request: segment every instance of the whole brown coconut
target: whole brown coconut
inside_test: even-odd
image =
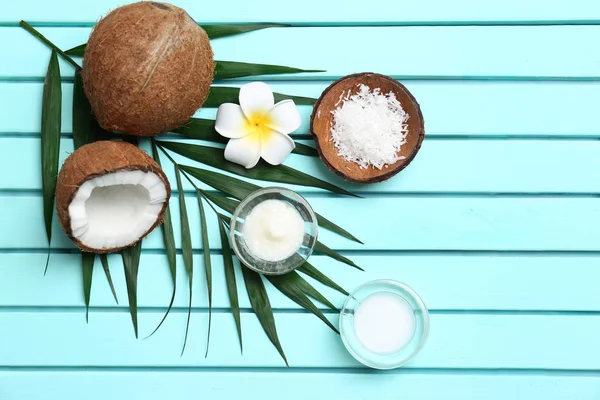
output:
[[[209,39],[205,31],[182,9],[167,3],[149,2],[140,2],[118,7],[97,23],[89,39],[84,55],[82,75],[85,91],[97,120],[103,128],[140,136],[154,136],[174,129],[184,124],[207,99],[213,78],[215,65]]]
[[[61,225],[69,238],[83,251],[99,253],[114,252],[137,243],[163,221],[171,190],[167,177],[158,164],[142,150],[130,143],[118,141],[98,141],[79,148],[66,159],[58,177],[56,189],[56,208]]]

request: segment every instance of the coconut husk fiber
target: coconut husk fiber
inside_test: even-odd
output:
[[[85,91],[97,120],[104,129],[140,136],[153,136],[170,131],[184,124],[200,108],[207,98],[213,78],[215,65],[209,38],[203,29],[182,9],[167,3],[149,2],[139,2],[117,8],[99,21],[93,30],[87,44],[83,61],[82,77]]]

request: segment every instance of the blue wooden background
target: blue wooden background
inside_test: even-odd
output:
[[[269,287],[281,340],[292,368],[287,369],[257,323],[243,289],[240,293],[245,347],[241,356],[225,290],[221,256],[214,254],[214,311],[210,355],[204,358],[207,317],[204,273],[196,273],[191,337],[184,357],[180,357],[186,314],[186,290],[179,290],[176,307],[162,329],[149,340],[135,340],[127,308],[124,280],[119,257],[110,258],[121,304],[115,305],[101,270],[96,268],[89,325],[85,323],[79,256],[56,225],[49,274],[43,277],[46,244],[41,207],[39,138],[42,85],[50,51],[17,25],[25,18],[63,49],[85,42],[96,19],[123,1],[26,0],[3,2],[0,12],[0,400],[27,399],[245,398],[256,399],[596,399],[600,398],[600,163],[600,51],[600,3],[595,0],[454,0],[380,0],[371,2],[307,0],[294,3],[270,0],[174,1],[202,23],[287,22],[297,27],[272,29],[212,41],[216,59],[279,64],[328,70],[324,73],[263,78],[278,92],[317,97],[332,80],[349,73],[371,71],[388,74],[404,82],[422,106],[428,134],[417,158],[405,171],[387,183],[365,187],[344,185],[367,199],[342,198],[311,189],[299,188],[318,211],[364,239],[364,247],[324,232],[322,240],[365,267],[364,274],[317,255],[312,261],[348,290],[371,278],[393,278],[406,282],[421,294],[431,311],[431,335],[423,352],[405,368],[382,373],[364,369],[345,352],[340,340],[324,324]],[[139,286],[140,332],[148,334],[162,316],[172,288],[158,231],[145,242]],[[63,62],[63,157],[70,153],[72,68]],[[286,163],[342,185],[318,160],[292,155]],[[209,221],[211,246],[220,248],[213,216]],[[310,107],[301,107],[304,122],[299,134],[307,134]],[[194,248],[200,248],[199,226],[192,224]],[[323,288],[338,306],[344,297]],[[191,221],[198,221],[197,208],[190,204]],[[198,115],[213,116],[215,110],[204,110]],[[183,268],[179,288],[186,288]]]

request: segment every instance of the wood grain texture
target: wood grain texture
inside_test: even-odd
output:
[[[521,137],[583,137],[598,138],[600,134],[600,115],[596,111],[596,104],[600,102],[600,82],[554,82],[454,81],[410,81],[402,81],[417,99],[426,118],[427,136],[461,136],[479,137],[495,136],[500,138]],[[41,111],[41,83],[27,82],[0,82],[0,93],[11,101],[0,107],[0,132],[17,133],[39,133],[38,117]],[[268,83],[274,91],[296,95],[318,98],[331,81],[315,82],[284,81]],[[63,82],[63,134],[72,132],[71,118],[72,84]],[[296,133],[308,134],[311,107],[299,106],[303,123]],[[195,115],[206,118],[215,118],[216,109],[204,109]],[[560,103],[561,114],[554,115],[557,98],[569,98],[568,102]],[[240,82],[223,82],[229,86],[239,86]]]
[[[304,0],[301,7],[287,8],[272,0],[258,0],[251,3],[235,2],[235,13],[231,12],[233,6],[229,3],[211,3],[209,8],[195,0],[172,0],[171,3],[186,9],[195,20],[202,23],[236,23],[269,21],[316,24],[339,24],[368,23],[375,24],[485,22],[520,22],[552,21],[561,22],[600,20],[600,8],[597,2],[590,0],[530,0],[524,3],[518,0],[509,0],[497,3],[483,2],[476,0],[456,0],[451,7],[443,0],[428,0],[398,4],[395,0],[377,0],[372,7],[360,7],[356,0],[344,3],[348,6],[341,7],[337,2],[325,2],[318,0]],[[27,2],[11,4],[0,16],[0,22],[17,22],[24,18],[34,22],[73,23],[94,23],[109,10],[132,1],[108,0],[86,4],[77,0],[55,0],[51,4],[43,0],[32,0]]]
[[[600,35],[600,26],[461,26],[457,27],[336,27],[272,28],[245,35],[213,41],[212,45],[216,60],[276,64],[305,69],[321,69],[327,72],[265,76],[261,80],[332,80],[351,73],[372,71],[398,78],[461,79],[600,79],[600,54],[590,52],[586,39]],[[12,58],[21,60],[19,64],[7,63],[0,64],[0,78],[11,77],[33,78],[43,76],[48,50],[23,29],[14,27],[0,27],[0,46],[10,53]],[[58,46],[66,49],[86,42],[92,28],[40,28],[39,30]],[[72,77],[72,66],[61,63],[61,71]],[[401,51],[387,51],[390,43],[402,43]],[[336,36],[336,46],[323,38]],[[256,51],[256,43],[260,43],[261,48],[274,50]],[[358,52],[356,43],[363,43]]]
[[[340,223],[348,230],[357,234],[365,242],[364,246],[323,230],[319,236],[321,241],[331,248],[339,250],[358,250],[493,251],[600,251],[600,224],[583,223],[600,217],[600,205],[596,198],[510,197],[496,198],[478,197],[419,196],[402,197],[374,197],[364,200],[307,196],[308,200],[316,211]],[[0,195],[0,219],[5,225],[11,227],[11,234],[0,236],[0,249],[15,248],[24,250],[45,248],[47,241],[43,231],[42,216],[29,211],[41,207],[41,198],[37,196],[15,195]],[[56,223],[53,235],[53,249],[72,249],[73,245]],[[207,218],[211,248],[220,248],[215,213],[208,213]],[[163,242],[159,231],[153,231],[144,242],[145,249],[163,249]],[[199,214],[195,195],[191,194],[185,197],[190,221],[199,221]],[[192,247],[198,250],[201,245],[199,225],[191,225]],[[179,231],[180,223],[178,219],[173,219],[176,246],[181,247]],[[172,199],[170,205],[173,216],[179,214],[177,199]],[[19,209],[15,211],[14,203],[19,204]],[[382,236],[382,229],[389,233]],[[349,215],[357,218],[344,218]]]
[[[569,373],[557,374],[540,373],[530,374],[487,372],[479,373],[471,371],[464,372],[442,371],[431,373],[405,370],[400,374],[375,374],[365,371],[358,373],[347,372],[327,373],[294,371],[272,372],[209,372],[201,370],[174,373],[166,371],[126,371],[118,372],[109,370],[104,372],[61,371],[0,372],[0,394],[8,399],[35,398],[81,398],[81,393],[87,393],[86,400],[119,399],[134,395],[150,399],[159,399],[172,396],[187,398],[190,393],[202,393],[211,398],[233,398],[239,395],[240,386],[250,399],[275,400],[284,397],[289,400],[303,400],[320,396],[325,398],[368,399],[374,396],[382,400],[397,400],[399,392],[403,397],[418,400],[438,400],[442,386],[445,399],[459,400],[484,398],[491,400],[528,400],[538,395],[548,400],[562,400],[576,393],[579,400],[596,400],[600,392],[597,376],[575,376]],[[264,386],[269,386],[272,390],[265,391]]]
[[[284,367],[283,361],[264,333],[254,314],[243,312],[241,316],[244,337],[253,342],[240,353],[233,317],[228,313],[213,312],[212,321],[213,331],[210,356],[205,359],[207,313],[194,311],[192,316],[186,353],[180,358],[180,353],[187,311],[176,312],[169,316],[161,329],[149,340],[135,340],[128,311],[92,311],[87,325],[83,313],[59,310],[47,312],[38,311],[34,313],[17,311],[0,313],[0,325],[20,328],[0,331],[0,340],[12,346],[2,346],[2,366],[129,367]],[[516,315],[472,314],[471,313],[430,314],[431,330],[426,345],[417,358],[406,366],[412,368],[452,368],[584,370],[599,370],[600,360],[595,356],[600,350],[600,343],[595,339],[600,328],[600,318],[594,315]],[[275,317],[281,342],[292,367],[319,368],[364,368],[345,349],[338,335],[312,314],[300,313],[277,313]],[[139,312],[140,334],[149,334],[164,315],[161,311]],[[337,325],[337,315],[329,315],[330,319]],[[89,351],[89,343],[94,343],[94,351]],[[569,345],[565,347],[565,337],[569,337]]]
[[[348,199],[298,187],[318,211],[366,241],[361,247],[325,231],[320,238],[365,268],[363,273],[316,254],[311,261],[348,291],[370,279],[393,278],[413,286],[432,311],[430,337],[422,353],[405,369],[379,374],[361,367],[346,353],[337,335],[267,284],[283,347],[293,368],[288,371],[249,310],[248,297],[240,287],[245,354],[240,354],[234,320],[230,313],[214,215],[208,211],[214,278],[214,311],[210,355],[205,359],[207,300],[202,268],[195,274],[192,331],[187,353],[179,358],[185,327],[187,291],[177,292],[174,312],[153,339],[135,341],[128,311],[120,256],[109,259],[121,305],[116,305],[99,265],[96,269],[91,297],[90,325],[86,325],[78,254],[56,224],[49,273],[43,277],[46,243],[40,209],[39,140],[42,82],[50,51],[16,25],[21,18],[31,22],[63,49],[86,42],[93,22],[123,1],[28,0],[4,5],[0,14],[0,46],[5,50],[0,69],[0,385],[0,399],[132,399],[198,398],[303,399],[311,398],[382,399],[598,399],[600,395],[600,297],[596,286],[600,278],[600,178],[600,112],[600,55],[592,50],[600,30],[600,3],[592,0],[508,0],[501,2],[425,0],[414,2],[379,0],[366,7],[354,0],[344,3],[308,0],[289,8],[270,0],[215,2],[172,0],[200,23],[283,22],[305,27],[271,29],[212,41],[217,59],[325,69],[326,73],[265,77],[274,91],[316,98],[334,80],[348,73],[374,71],[400,78],[421,105],[428,136],[414,162],[395,178],[374,187],[349,185],[334,176],[316,159],[291,155],[286,164],[361,193],[366,199]],[[146,240],[139,275],[140,334],[150,333],[163,315],[173,289],[159,231]],[[71,67],[63,63],[62,161],[72,150]],[[192,243],[200,266],[200,227],[192,224]],[[302,106],[300,134],[307,134],[311,107]],[[190,221],[199,221],[196,199],[187,193]],[[338,306],[344,296],[316,284]],[[186,286],[183,263],[179,262],[178,287]],[[215,109],[204,109],[196,116],[214,118]],[[239,86],[246,81],[230,81],[221,84]],[[178,218],[174,218],[175,232],[180,232]],[[327,313],[336,326],[338,316]]]
[[[334,176],[318,159],[292,155],[286,160],[286,164],[322,179],[330,181],[348,190],[374,194],[409,193],[504,194],[552,194],[569,195],[592,194],[600,192],[600,180],[589,178],[590,174],[600,169],[600,159],[597,155],[600,150],[600,142],[593,140],[489,140],[463,139],[433,140],[426,139],[418,156],[398,177],[375,186],[350,184]],[[0,170],[6,170],[17,164],[35,165],[40,147],[39,138],[0,137]],[[0,174],[0,188],[13,190],[40,190],[41,182],[37,169],[27,168],[16,174]],[[61,163],[73,149],[71,139],[64,138],[61,144]],[[167,159],[163,157],[165,172],[172,183],[175,177]],[[299,191],[306,193],[322,193],[318,188],[294,187]],[[178,162],[191,164],[190,160],[174,155]],[[184,189],[191,190],[190,182],[184,181]],[[147,144],[142,142],[142,148],[149,151]],[[557,163],[562,159],[568,162]],[[261,185],[266,183],[255,181]]]
[[[558,311],[565,312],[600,311],[600,298],[596,295],[600,255],[515,255],[505,254],[479,255],[457,254],[383,254],[347,255],[364,268],[365,272],[346,267],[324,256],[311,257],[312,264],[349,291],[366,281],[393,276],[407,283],[421,295],[429,308],[438,311],[468,310],[473,311]],[[48,273],[44,278],[43,273],[46,254],[33,254],[24,252],[16,254],[0,254],[0,310],[41,307],[47,309],[66,307],[83,310],[80,282],[80,268],[77,258],[70,254],[52,254]],[[142,253],[139,276],[138,308],[165,308],[173,292],[165,254]],[[108,256],[120,303],[117,307],[99,266],[95,272],[91,306],[124,310],[127,306],[125,282],[120,256]],[[228,309],[229,305],[221,256],[213,254],[213,304],[215,308]],[[201,261],[202,255],[197,253],[194,261],[199,271],[194,277],[195,296],[193,306],[197,308],[207,308],[206,284]],[[272,306],[279,310],[299,309],[297,305],[267,284]],[[342,305],[345,297],[339,293],[315,283],[316,287],[338,307]],[[188,304],[187,291],[182,289],[177,292],[174,307],[185,310]],[[187,281],[181,257],[178,257],[178,288],[186,288]],[[245,291],[240,291],[240,307],[249,309],[250,305]],[[236,265],[238,283],[243,280]],[[557,296],[557,287],[561,287],[561,295]],[[531,288],[535,288],[535,296],[530,295]]]
[[[457,400],[485,398],[491,400],[527,400],[539,396],[549,400],[564,400],[576,393],[578,400],[596,400],[600,393],[597,375],[579,376],[567,373],[548,374],[543,372],[533,374],[465,371],[435,371],[431,373],[405,370],[397,374],[374,374],[368,371],[325,373],[298,370],[277,372],[209,372],[201,369],[194,371],[183,371],[175,373],[167,371],[24,371],[0,372],[0,396],[9,399],[66,398],[81,398],[81,393],[86,393],[86,400],[120,399],[135,396],[148,399],[177,398],[188,398],[190,393],[201,393],[210,398],[228,399],[239,396],[241,387],[249,399],[275,400],[284,397],[289,400],[303,400],[320,396],[324,398],[369,399],[375,397],[382,400],[397,400],[400,393],[403,398],[418,400],[439,400],[441,387],[445,399]],[[263,390],[268,386],[270,390]]]

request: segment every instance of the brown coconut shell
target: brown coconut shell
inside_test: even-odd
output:
[[[139,148],[129,143],[121,141],[98,141],[80,147],[65,160],[58,177],[56,189],[56,207],[61,226],[69,238],[83,251],[102,254],[120,251],[123,247],[117,248],[97,249],[88,247],[72,235],[70,215],[68,209],[80,186],[88,180],[110,173],[122,171],[136,171],[151,172],[157,175],[164,182],[167,192],[167,200],[164,204],[155,223],[139,240],[146,236],[157,226],[162,223],[171,192],[169,181],[161,168],[152,158]],[[136,241],[128,246],[135,245]]]
[[[141,136],[153,136],[167,132],[183,125],[200,108],[207,98],[213,78],[215,65],[209,39],[205,31],[182,9],[167,3],[149,2],[139,2],[116,8],[96,24],[87,44],[83,61],[82,77],[85,91],[98,122],[105,129]]]
[[[317,151],[321,159],[328,168],[337,175],[351,182],[364,184],[382,182],[397,174],[413,160],[420,148],[425,134],[423,117],[418,103],[406,87],[390,77],[373,73],[359,73],[344,77],[330,85],[322,94],[315,104],[311,118],[310,129],[315,141]],[[332,111],[340,106],[339,102],[340,96],[349,92],[352,96],[359,91],[359,84],[364,84],[371,89],[380,88],[382,94],[392,92],[400,102],[404,110],[409,115],[407,141],[400,149],[399,155],[406,157],[390,165],[384,166],[381,170],[372,166],[362,169],[358,165],[339,156],[332,140],[331,128],[333,119]]]

